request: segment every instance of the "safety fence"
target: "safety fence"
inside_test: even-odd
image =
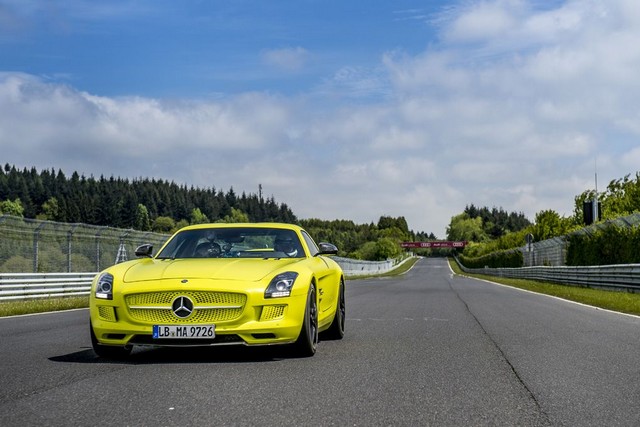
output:
[[[561,266],[566,264],[566,255],[568,247],[568,243],[567,236],[561,236],[530,244],[520,248],[523,253],[523,263],[525,267],[538,266]]]
[[[0,215],[0,273],[44,273],[100,271],[108,266],[127,260],[139,245],[149,243],[158,248],[168,239],[169,235],[108,227],[54,222],[15,217],[7,215]]]
[[[593,266],[572,267],[568,266],[541,266],[517,268],[466,268],[459,261],[458,264],[465,273],[511,278],[535,280],[593,288],[636,292],[640,292],[640,264]]]
[[[526,245],[520,248],[523,253],[524,267],[539,266],[561,266],[566,265],[566,260],[569,241],[569,237],[574,234],[592,234],[607,227],[614,226],[624,228],[640,226],[640,213],[635,213],[630,215],[590,225],[565,236],[560,236]]]

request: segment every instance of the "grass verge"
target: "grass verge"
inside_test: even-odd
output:
[[[449,263],[454,273],[465,276],[486,280],[534,292],[553,296],[601,308],[628,314],[640,315],[640,294],[628,292],[603,290],[538,281],[498,277],[478,274],[469,274],[462,271],[454,260],[450,258]]]
[[[4,302],[0,303],[0,317],[28,314],[57,311],[88,307],[89,303],[89,296],[82,297],[70,297],[62,298],[40,299]]]

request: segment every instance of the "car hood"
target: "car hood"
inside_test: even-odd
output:
[[[169,279],[209,279],[251,281],[258,281],[290,264],[297,262],[301,259],[262,259],[258,258],[242,259],[234,259],[224,258],[222,259],[197,259],[153,260],[135,264],[126,271],[123,278],[124,282],[133,282]]]

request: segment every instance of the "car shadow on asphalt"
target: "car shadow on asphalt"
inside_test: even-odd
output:
[[[284,349],[273,347],[259,347],[230,346],[226,347],[202,347],[180,348],[135,348],[129,356],[121,359],[109,359],[100,357],[89,347],[80,351],[58,356],[50,357],[50,361],[63,363],[112,364],[137,365],[154,364],[164,364],[213,363],[217,364],[234,363],[244,363],[275,362],[293,358],[285,353]]]

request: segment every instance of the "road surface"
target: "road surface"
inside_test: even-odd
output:
[[[0,426],[55,425],[192,425],[431,426],[465,425],[514,426],[640,425],[640,319],[451,274],[445,259],[423,259],[409,272],[399,277],[347,281],[347,311],[346,334],[342,341],[322,341],[313,358],[289,358],[277,348],[136,349],[126,362],[112,362],[97,358],[90,347],[87,310],[0,319]]]

